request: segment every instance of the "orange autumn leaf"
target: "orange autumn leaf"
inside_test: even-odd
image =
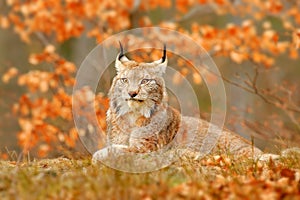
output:
[[[9,157],[7,153],[2,153],[0,157],[0,158],[4,160],[8,160]]]
[[[298,49],[292,48],[291,48],[289,52],[289,57],[292,59],[298,59],[299,55],[298,51],[296,50]]]
[[[230,54],[230,58],[235,62],[239,64],[241,64],[246,58],[246,56],[244,54],[233,51],[231,51]]]
[[[280,13],[278,12],[282,11],[283,7],[282,3],[279,1],[267,1],[269,2],[265,2],[265,4],[268,10],[272,13]]]
[[[183,79],[183,77],[180,72],[176,71],[174,75],[173,76],[172,80],[173,84],[178,85],[181,83],[182,83]]]
[[[186,77],[188,75],[189,71],[189,69],[185,67],[183,67],[180,71],[181,75],[184,77]]]
[[[39,157],[46,157],[51,149],[49,145],[47,144],[43,144],[39,146],[38,153]]]
[[[10,79],[14,78],[18,73],[18,69],[14,67],[11,67],[7,72],[2,75],[2,80],[4,83],[8,83]]]
[[[200,74],[198,73],[193,73],[193,81],[194,83],[199,85],[200,84],[202,83],[202,78]]]
[[[4,29],[5,29],[9,28],[10,24],[9,19],[7,17],[1,16],[0,17],[0,27]]]
[[[207,0],[198,0],[199,4],[203,4],[207,3]]]
[[[183,0],[176,0],[176,7],[179,11],[185,13],[183,12],[187,12],[189,4],[189,1]]]
[[[50,53],[48,54],[54,53],[56,48],[55,47],[54,45],[49,44],[45,47],[44,52]]]
[[[299,49],[300,47],[300,29],[296,30],[293,34],[293,42],[295,46],[296,49]]]
[[[214,0],[216,4],[222,5],[225,4],[226,0]]]

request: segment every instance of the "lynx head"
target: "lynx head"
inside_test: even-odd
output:
[[[167,99],[167,95],[164,82],[163,75],[165,72],[167,65],[166,46],[164,46],[163,54],[162,58],[156,61],[150,63],[146,63],[142,62],[140,63],[130,60],[124,55],[123,50],[121,43],[120,44],[120,52],[116,59],[115,66],[117,74],[114,78],[109,94],[110,102],[110,109],[118,115],[116,116],[121,116],[127,113],[131,113],[143,116],[149,118],[155,111],[158,105],[165,103]]]

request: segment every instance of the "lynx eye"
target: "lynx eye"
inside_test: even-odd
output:
[[[142,79],[141,84],[146,84],[150,82],[151,81],[153,80],[151,79]]]
[[[128,79],[126,78],[120,78],[119,81],[120,79],[121,83],[126,84],[128,83]]]

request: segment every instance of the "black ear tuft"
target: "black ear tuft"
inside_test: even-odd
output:
[[[165,62],[166,58],[166,44],[164,42],[163,54],[162,59],[162,63]]]
[[[119,40],[120,49],[120,53],[118,57],[118,60],[120,60],[124,55],[123,47],[120,41]]]

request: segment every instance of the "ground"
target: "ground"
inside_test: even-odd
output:
[[[161,170],[149,173],[139,174],[131,174],[118,171],[107,167],[101,164],[92,164],[91,158],[79,159],[70,159],[66,158],[48,159],[18,162],[12,161],[0,161],[0,199],[62,199],[66,200],[71,199],[142,199],[146,200],[155,199],[265,199],[300,199],[300,155],[292,155],[275,160],[269,160],[264,162],[246,158],[236,161],[227,155],[216,155],[206,157],[200,160],[181,160],[168,167]]]

